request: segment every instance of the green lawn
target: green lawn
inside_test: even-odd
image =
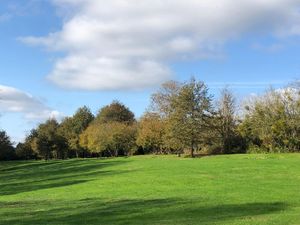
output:
[[[0,224],[6,225],[15,224],[38,225],[49,224],[53,225],[76,224],[98,225],[121,224],[151,225],[160,224],[165,225],[188,224],[250,224],[277,225],[300,224],[300,154],[280,154],[276,155],[238,155],[205,157],[196,159],[180,158],[173,156],[146,156],[110,159],[96,159],[56,161],[0,162]]]

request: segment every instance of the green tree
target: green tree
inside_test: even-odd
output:
[[[113,101],[110,105],[103,107],[99,112],[96,118],[100,123],[117,122],[123,122],[131,124],[135,121],[134,114],[130,111],[128,107],[118,101]]]
[[[300,95],[297,89],[291,88],[280,89],[282,90],[274,90],[272,89],[268,91],[263,95],[255,98],[250,101],[245,108],[246,110],[243,123],[240,125],[239,129],[243,136],[248,139],[250,146],[257,147],[269,152],[279,152],[277,151],[294,152],[299,151],[300,147]]]
[[[77,158],[80,156],[84,157],[84,155],[85,149],[82,148],[79,143],[80,139],[79,137],[80,135],[88,126],[94,119],[93,115],[88,107],[84,106],[84,107],[79,108],[76,112],[72,117],[65,118],[60,125],[59,129],[59,133],[67,140],[69,151],[69,157],[73,157],[74,153]]]
[[[37,157],[36,151],[35,153],[34,151],[29,143],[25,142],[26,143],[18,143],[18,145],[16,147],[16,155],[18,159],[27,160],[34,159],[38,158]]]
[[[16,158],[15,154],[15,150],[14,149],[13,144],[10,139],[10,138],[5,131],[0,131],[0,160],[12,160]]]
[[[175,95],[171,100],[171,108],[170,119],[171,129],[174,137],[182,143],[183,147],[190,149],[190,153],[191,157],[194,157],[194,151],[199,148],[200,144],[202,144],[206,141],[204,139],[207,128],[208,121],[211,115],[212,109],[211,100],[212,102],[212,97],[208,93],[208,89],[204,83],[200,81],[199,82],[192,78],[190,82],[183,84],[179,91],[178,95]]]
[[[31,159],[38,159],[38,152],[34,150],[33,145],[34,147],[35,138],[36,138],[38,134],[36,129],[32,129],[28,135],[26,137],[24,142],[23,143],[19,143],[16,148],[16,154],[19,160],[20,159],[28,160]]]
[[[64,137],[59,134],[58,130],[59,126],[58,122],[54,119],[49,119],[51,120],[48,120],[44,123],[39,125],[37,129],[37,134],[33,141],[32,145],[33,151],[38,152],[40,156],[44,159],[48,160],[52,158],[57,159],[65,159],[67,155],[67,143]]]

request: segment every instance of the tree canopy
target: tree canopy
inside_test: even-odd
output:
[[[97,116],[96,117],[96,121],[97,119],[100,123],[117,122],[122,122],[132,124],[135,120],[133,112],[129,111],[131,110],[123,104],[118,101],[113,101],[111,104],[100,109],[100,110]]]
[[[40,124],[27,135],[24,142],[20,143],[14,148],[13,144],[5,131],[0,131],[0,160],[23,159],[63,159],[77,157],[120,156],[136,154],[143,154],[188,153],[192,158],[197,154],[226,154],[252,152],[300,152],[300,84],[296,82],[287,87],[280,89],[271,89],[262,94],[248,99],[244,105],[244,111],[238,111],[238,106],[234,94],[227,88],[222,90],[217,100],[213,98],[204,82],[192,78],[186,82],[167,81],[151,97],[151,102],[145,113],[136,120],[134,114],[129,108],[119,101],[114,101],[110,104],[100,108],[96,116],[92,114],[89,108],[85,106],[81,107],[71,116],[64,119],[60,122],[54,119],[50,119]]]

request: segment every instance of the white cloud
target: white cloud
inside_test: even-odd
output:
[[[29,121],[38,121],[47,119],[52,118],[56,118],[58,119],[62,117],[62,114],[59,112],[51,109],[42,103],[41,101],[27,93],[12,87],[0,85],[0,112],[11,112],[20,113],[24,114],[25,119]]]
[[[199,59],[221,53],[223,44],[227,41],[248,33],[255,33],[281,35],[299,35],[300,0],[242,0],[238,1],[232,0],[203,0],[199,1],[193,0],[142,0],[112,0],[108,1],[100,0],[53,0],[61,15],[65,15],[62,29],[45,37],[24,37],[20,40],[33,45],[41,45],[53,51],[60,51],[65,53],[65,57],[57,59],[52,72],[47,77],[59,86],[74,89],[96,90],[140,88],[157,84],[169,78],[173,74],[168,67],[169,63],[179,60]]]
[[[63,87],[78,89],[89,90],[105,89],[103,90],[119,89],[137,87],[141,88],[156,84],[162,81],[162,77],[168,77],[170,73],[169,69],[163,65],[154,61],[140,60],[137,59],[133,61],[115,58],[106,58],[102,57],[90,59],[90,58],[84,55],[79,54],[77,55],[72,55],[58,61],[55,65],[54,70],[49,77],[49,79]]]
[[[210,88],[221,89],[225,88],[223,87],[228,87],[236,89],[244,89],[242,88],[249,89],[266,89],[266,87],[278,86],[282,86],[288,84],[289,81],[287,80],[279,80],[275,81],[269,81],[263,82],[265,81],[259,82],[250,82],[252,81],[244,82],[209,82],[207,83]]]

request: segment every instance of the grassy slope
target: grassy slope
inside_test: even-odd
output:
[[[0,162],[0,224],[6,225],[13,224],[39,225],[48,224],[58,225],[69,224],[138,224],[148,225],[160,224],[164,225],[187,224],[262,224],[266,225],[273,224],[279,225],[300,224],[300,154],[289,154],[285,155],[243,155],[208,157],[197,159],[186,159],[173,156],[148,156],[102,160],[90,159],[86,160],[11,162]]]

